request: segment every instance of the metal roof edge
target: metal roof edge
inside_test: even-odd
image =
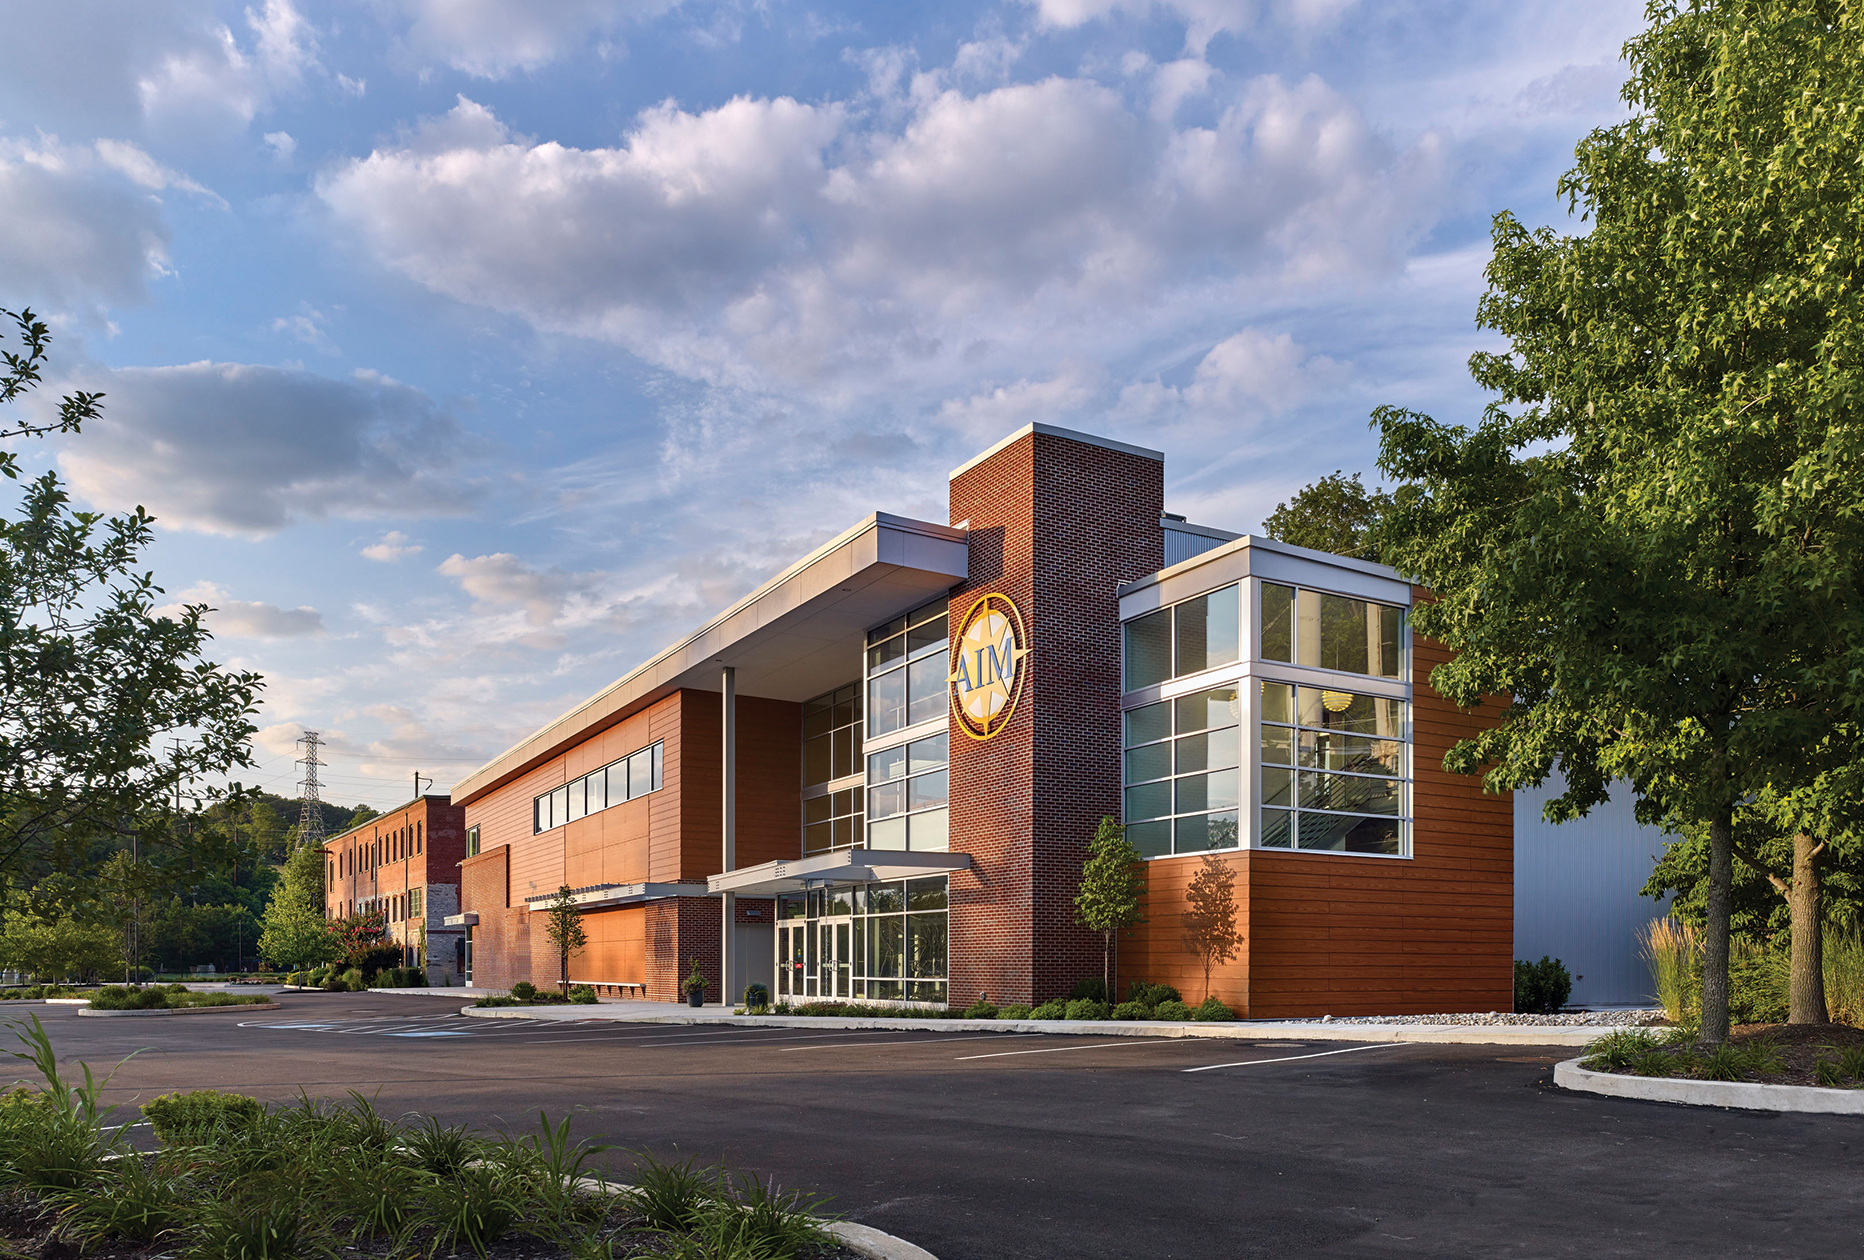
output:
[[[948,480],[954,479],[1024,437],[1033,434],[1067,438],[1086,444],[1135,455],[1163,462],[1165,457],[1163,452],[1101,436],[1038,422],[1031,422],[1012,432],[952,470],[948,475]]]
[[[1174,575],[1191,570],[1242,550],[1255,549],[1282,554],[1397,582],[1409,582],[1394,567],[1294,545],[1255,535],[1241,535],[1231,541],[1143,577],[1119,584],[1116,589],[1116,598],[1122,598],[1157,584]]]

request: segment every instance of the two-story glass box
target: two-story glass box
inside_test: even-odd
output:
[[[1122,819],[1147,868],[1146,921],[1120,942],[1120,979],[1173,983],[1194,1001],[1203,996],[1203,966],[1184,939],[1187,888],[1212,855],[1228,869],[1241,949],[1212,972],[1211,991],[1248,1016],[1505,1009],[1511,998],[1512,830],[1510,802],[1440,769],[1444,751],[1482,720],[1436,697],[1425,679],[1443,652],[1409,633],[1413,588],[1385,567],[1194,525],[1163,511],[1163,458],[1157,451],[1032,424],[952,473],[949,525],[875,513],[463,782],[453,792],[470,829],[461,903],[476,984],[555,977],[537,912],[562,885],[574,888],[592,944],[572,965],[573,978],[670,1000],[693,961],[733,998],[757,980],[781,998],[946,1003],[1041,1001],[1101,972],[1100,941],[1074,921],[1085,844],[1103,817]]]

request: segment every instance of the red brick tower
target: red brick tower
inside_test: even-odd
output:
[[[986,741],[970,738],[954,719],[951,731],[951,848],[972,855],[973,867],[950,878],[950,1002],[965,1007],[983,993],[998,1004],[1062,997],[1077,979],[1101,974],[1100,941],[1074,924],[1073,904],[1087,844],[1102,816],[1120,817],[1120,653],[1116,586],[1162,568],[1163,460],[1157,453],[1036,424],[957,472],[950,484],[950,519],[970,523],[969,579],[950,599],[953,635],[979,596],[1004,594],[1021,610],[1030,650],[1017,707],[1001,730]]]

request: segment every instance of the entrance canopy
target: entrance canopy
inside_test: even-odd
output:
[[[856,848],[790,860],[771,862],[708,877],[710,892],[762,896],[799,891],[828,884],[880,882],[940,874],[970,868],[971,860],[969,854],[872,850]]]
[[[710,896],[705,884],[679,882],[675,883],[637,883],[629,884],[609,883],[589,886],[572,890],[570,901],[580,909],[607,908],[672,897]],[[552,893],[524,898],[529,911],[548,911],[559,895]]]
[[[735,668],[737,694],[802,703],[859,675],[868,629],[949,590],[969,573],[966,530],[876,512],[768,581],[729,608],[601,692],[463,779],[452,791],[452,804],[467,805],[680,688],[718,690],[722,665]]]

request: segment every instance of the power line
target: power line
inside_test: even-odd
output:
[[[317,731],[306,730],[299,742],[305,749],[305,756],[296,761],[307,768],[302,782],[302,805],[299,826],[299,845],[322,848],[325,838],[318,774],[319,767],[325,765],[317,756],[321,740]]]

